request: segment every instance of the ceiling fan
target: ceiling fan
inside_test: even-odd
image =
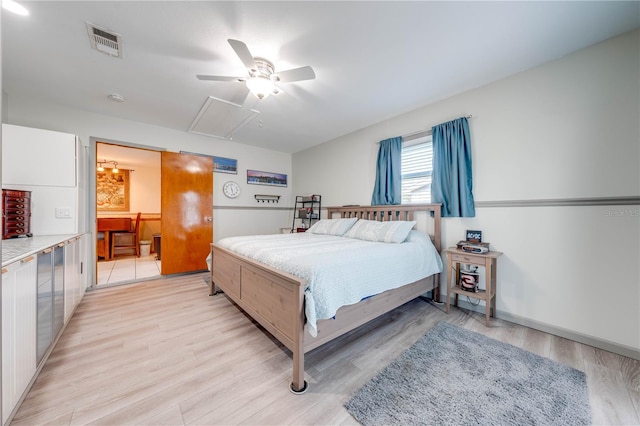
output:
[[[246,86],[246,90],[243,91],[238,98],[242,101],[234,103],[243,104],[249,92],[254,93],[258,99],[263,99],[267,97],[271,94],[278,94],[280,91],[275,83],[287,83],[299,81],[315,79],[315,71],[309,66],[307,66],[276,72],[273,63],[264,58],[253,56],[244,42],[232,39],[227,40],[245,66],[248,72],[248,76],[244,77],[221,76],[211,75],[197,75],[196,77],[201,80],[218,81],[243,82]]]

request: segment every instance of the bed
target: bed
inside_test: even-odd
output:
[[[345,234],[317,235],[311,230],[304,234],[285,234],[266,236],[229,237],[211,245],[211,296],[223,292],[293,353],[293,374],[290,390],[294,393],[303,393],[309,387],[304,378],[304,354],[429,291],[436,302],[440,299],[440,273],[442,266],[439,254],[441,249],[440,204],[426,205],[329,207],[327,216],[333,224],[357,223],[360,228],[354,225]],[[347,302],[336,301],[334,295],[325,302],[323,286],[331,285],[339,271],[340,258],[348,259],[350,272],[363,272],[358,279],[370,282],[371,287],[361,290],[359,285],[345,285],[349,294],[342,296]],[[382,242],[362,242],[357,232],[363,230],[365,224],[392,229],[412,227],[415,221],[415,228],[423,232],[410,231],[402,244]],[[390,276],[371,279],[371,267],[357,266],[360,258],[369,259],[370,264],[380,264],[401,265],[395,270],[389,266]],[[425,234],[433,254],[423,255]],[[389,289],[378,292],[382,282],[391,283]],[[307,255],[298,244],[313,246]],[[308,261],[312,258],[320,259],[319,263]],[[346,303],[338,308],[336,303]],[[344,243],[346,248],[337,248]]]

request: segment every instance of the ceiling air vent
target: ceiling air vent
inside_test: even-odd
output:
[[[91,47],[105,54],[116,57],[122,57],[122,53],[121,49],[122,45],[121,36],[118,34],[96,26],[90,22],[86,22],[88,32],[90,40]]]

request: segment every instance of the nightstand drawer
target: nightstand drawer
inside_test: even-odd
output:
[[[478,263],[481,265],[485,265],[485,257],[468,253],[450,253],[453,262],[468,263]]]

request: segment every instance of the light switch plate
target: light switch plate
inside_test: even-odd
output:
[[[56,207],[55,210],[55,216],[56,218],[67,219],[71,218],[71,208],[69,207]]]

